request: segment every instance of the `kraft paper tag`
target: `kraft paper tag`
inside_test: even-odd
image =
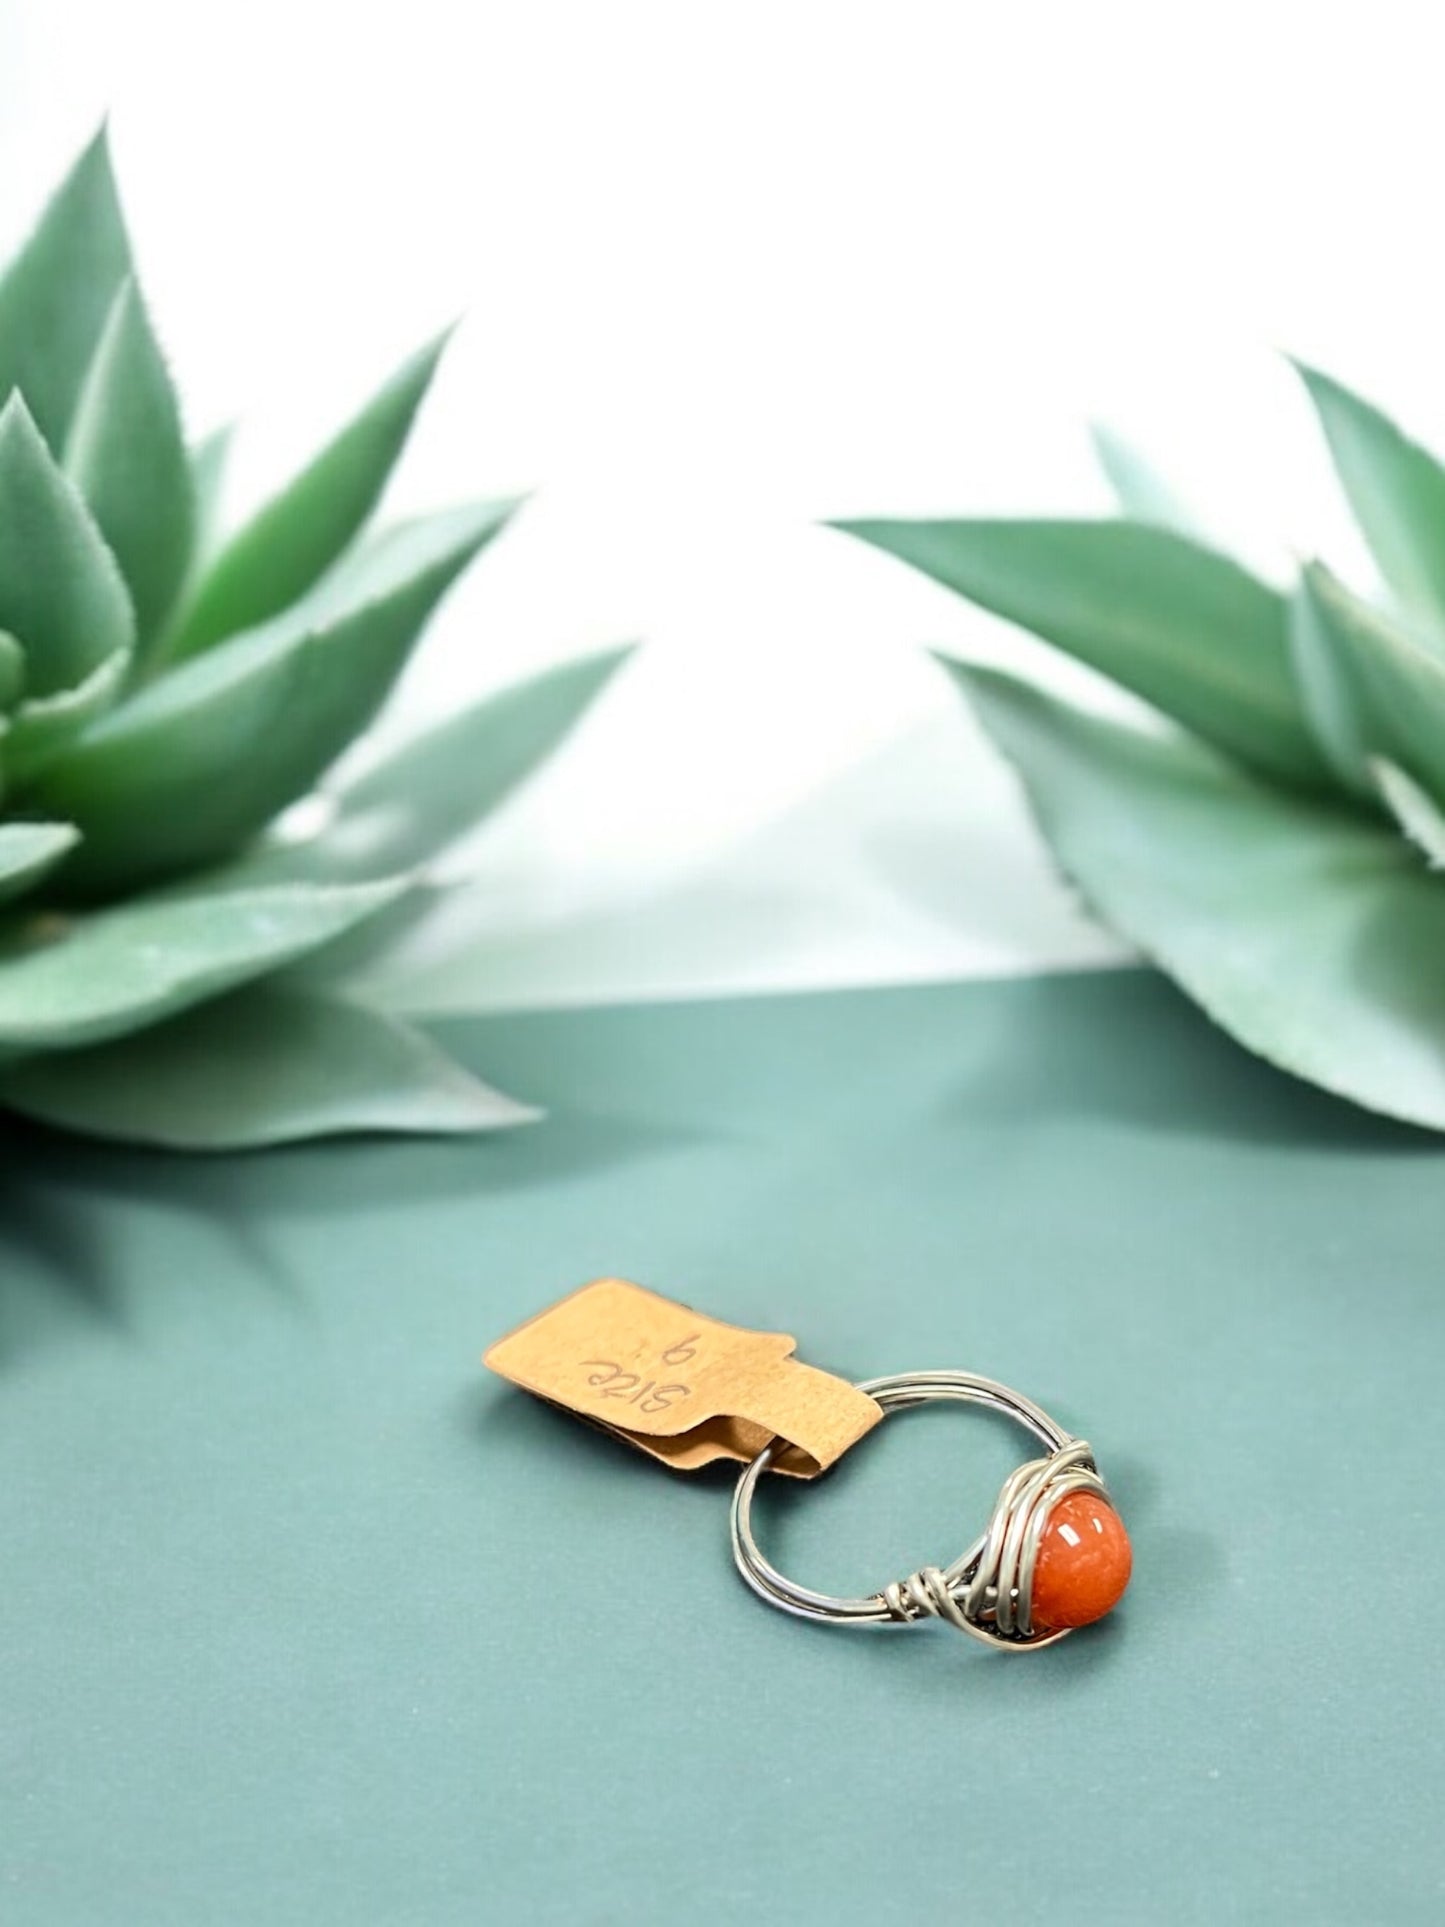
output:
[[[827,1468],[882,1418],[881,1407],[845,1380],[793,1360],[794,1338],[724,1324],[621,1279],[602,1279],[580,1289],[497,1341],[483,1356],[488,1368],[525,1389],[592,1422],[676,1469],[690,1471],[721,1457],[747,1463],[772,1440],[784,1441],[772,1467],[791,1476],[811,1478]]]

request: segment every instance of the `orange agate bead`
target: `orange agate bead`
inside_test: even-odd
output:
[[[1115,1606],[1129,1583],[1132,1565],[1131,1543],[1119,1515],[1108,1502],[1088,1492],[1076,1492],[1062,1499],[1052,1511],[1041,1542],[1034,1571],[1031,1601],[1031,1618],[1035,1629],[1059,1630],[1080,1627],[1103,1617]]]

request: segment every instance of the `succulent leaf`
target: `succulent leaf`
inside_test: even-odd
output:
[[[1346,495],[1382,576],[1408,612],[1430,625],[1436,635],[1445,636],[1445,468],[1424,448],[1407,438],[1386,415],[1327,375],[1304,364],[1295,363],[1316,410]]]
[[[369,843],[366,875],[384,875],[428,861],[481,822],[556,750],[632,652],[625,648],[601,652],[557,667],[493,694],[405,743],[340,790],[335,825],[339,836]]]
[[[86,500],[102,534],[118,562],[130,592],[141,650],[156,635],[172,608],[189,566],[195,527],[194,492],[177,399],[165,363],[134,281],[128,279],[117,294],[86,380],[66,442],[65,469]]]
[[[45,809],[79,823],[86,839],[67,868],[66,885],[85,894],[113,893],[214,860],[235,850],[307,789],[373,718],[436,604],[455,577],[504,522],[510,505],[493,503],[432,518],[380,539],[316,600],[247,635],[234,638],[151,683],[86,733],[70,752],[42,773],[34,792]]]
[[[1445,1122],[1445,891],[1398,835],[1350,810],[1306,799],[1257,781],[1189,737],[1153,735],[1073,708],[1012,677],[949,663],[989,732],[1018,770],[1041,828],[1064,869],[1099,913],[1173,975],[1219,1024],[1267,1060],[1374,1110],[1439,1130]]]
[[[1364,603],[1318,562],[1304,569],[1300,592],[1339,667],[1344,700],[1352,705],[1359,737],[1372,755],[1382,754],[1407,765],[1417,778],[1445,796],[1445,662],[1405,624]]]
[[[370,999],[379,974],[383,984],[378,1001],[390,1008],[392,992],[388,967],[399,953],[405,953],[440,910],[468,887],[459,877],[449,882],[422,874],[396,900],[366,922],[287,970],[287,983]],[[323,881],[327,873],[318,861],[314,872],[299,865],[294,869],[279,864],[276,875],[314,876]],[[271,880],[270,851],[262,851],[259,875]],[[253,873],[250,861],[236,867],[248,880]]]
[[[275,842],[246,864],[247,874],[358,881],[416,870],[475,828],[559,746],[632,651],[618,648],[565,664],[492,695],[410,739],[335,791],[333,816],[324,833],[303,843]]]
[[[37,930],[16,932],[11,954],[0,960],[0,1048],[23,1052],[81,1046],[124,1035],[278,969],[335,938],[391,901],[405,885],[397,882],[349,886],[280,885],[244,888],[221,875],[186,890],[147,898]]]
[[[308,467],[228,541],[216,528],[229,430],[188,448],[172,381],[138,292],[102,132],[71,173],[0,284],[0,775],[7,812],[0,839],[0,1105],[101,1135],[198,1149],[280,1142],[344,1130],[496,1130],[536,1115],[480,1084],[408,1027],[335,999],[336,956],[345,939],[423,890],[406,871],[478,820],[565,732],[617,659],[574,665],[464,715],[345,785],[328,839],[298,851],[280,836],[247,851],[275,816],[307,791],[374,718],[441,595],[512,513],[513,502],[480,503],[367,537],[364,531],[438,363],[441,340],[417,353]],[[300,981],[325,952],[327,989]]]
[[[1378,792],[1369,770],[1371,748],[1364,698],[1351,651],[1345,644],[1329,609],[1321,606],[1320,586],[1306,571],[1297,582],[1288,604],[1288,638],[1293,669],[1306,716],[1321,751],[1342,788],[1361,797],[1374,798]]]
[[[1197,542],[1208,544],[1210,535],[1199,518],[1158,469],[1133,444],[1105,424],[1093,424],[1090,432],[1096,456],[1123,513],[1131,519],[1170,529]]]
[[[0,825],[0,901],[8,901],[22,895],[59,863],[78,841],[79,833],[72,825],[44,822],[12,822]]]
[[[1372,759],[1372,768],[1379,790],[1400,828],[1426,859],[1432,869],[1445,868],[1445,815],[1430,794],[1404,770],[1385,758]]]
[[[25,654],[23,646],[15,636],[6,631],[0,631],[0,715],[12,710],[23,694],[26,672]]]
[[[26,690],[31,697],[44,697],[77,686],[113,654],[132,648],[135,618],[120,570],[77,491],[56,464],[20,396],[15,394],[0,412],[0,625],[21,639],[26,658]]]
[[[15,708],[4,743],[3,763],[9,789],[23,794],[44,768],[73,743],[89,723],[110,710],[125,687],[132,659],[130,651],[118,650],[102,662],[80,684],[49,696],[22,700]]]
[[[234,424],[226,424],[207,435],[190,450],[188,456],[194,505],[193,568],[210,560],[218,533],[225,474],[235,434]]]
[[[1315,788],[1329,780],[1327,766],[1310,732],[1291,673],[1284,599],[1230,560],[1167,529],[1120,521],[868,521],[836,525],[890,552],[987,609],[1022,626],[1115,680],[1224,751],[1273,779]]]
[[[165,648],[166,659],[176,661],[208,649],[220,640],[265,622],[306,594],[349,546],[375,508],[430,382],[448,336],[443,335],[404,363],[363,410],[291,484],[230,539],[204,573]]]
[[[0,280],[0,404],[18,389],[40,431],[57,454],[64,444],[83,384],[117,291],[131,271],[130,251],[112,173],[106,131],[102,127],[49,203],[32,235]]]
[[[439,569],[454,575],[505,528],[520,505],[519,498],[498,498],[433,512],[392,524],[369,534],[340,560],[306,597],[266,626],[268,630],[313,627],[351,613],[369,603],[385,599],[414,581],[431,575]]]
[[[362,1132],[473,1132],[507,1128],[534,1120],[539,1114],[491,1089],[449,1059],[421,1033],[390,1016],[295,988],[254,985],[172,1019],[143,1034],[88,1048],[40,1056],[0,1069],[0,1102],[45,1122],[102,1137],[193,1150],[229,1150],[279,1144],[322,1135]]]

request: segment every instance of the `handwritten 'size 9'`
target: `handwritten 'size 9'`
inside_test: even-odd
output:
[[[588,1385],[599,1390],[603,1398],[618,1399],[637,1406],[641,1412],[654,1413],[666,1410],[681,1399],[691,1396],[692,1387],[684,1383],[659,1384],[655,1378],[642,1379],[641,1374],[625,1371],[615,1361],[595,1360],[583,1361],[583,1369],[589,1372]],[[689,1361],[696,1353],[696,1333],[668,1348],[661,1355],[661,1362],[674,1367]]]

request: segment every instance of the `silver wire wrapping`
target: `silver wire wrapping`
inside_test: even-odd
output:
[[[1020,1466],[1003,1484],[985,1532],[949,1567],[926,1566],[864,1598],[847,1599],[812,1591],[783,1576],[762,1554],[751,1529],[751,1505],[757,1483],[771,1461],[771,1445],[743,1470],[735,1490],[731,1516],[732,1549],[742,1578],[766,1602],[800,1617],[849,1624],[909,1624],[936,1617],[985,1643],[1008,1650],[1037,1650],[1066,1636],[1069,1629],[1034,1629],[1030,1616],[1034,1568],[1049,1518],[1057,1504],[1073,1493],[1089,1492],[1107,1501],[1109,1496],[1086,1441],[1073,1438],[1031,1401],[995,1381],[962,1372],[921,1372],[871,1380],[858,1386],[888,1412],[941,1398],[985,1405],[1022,1423],[1047,1449],[1047,1455]]]

